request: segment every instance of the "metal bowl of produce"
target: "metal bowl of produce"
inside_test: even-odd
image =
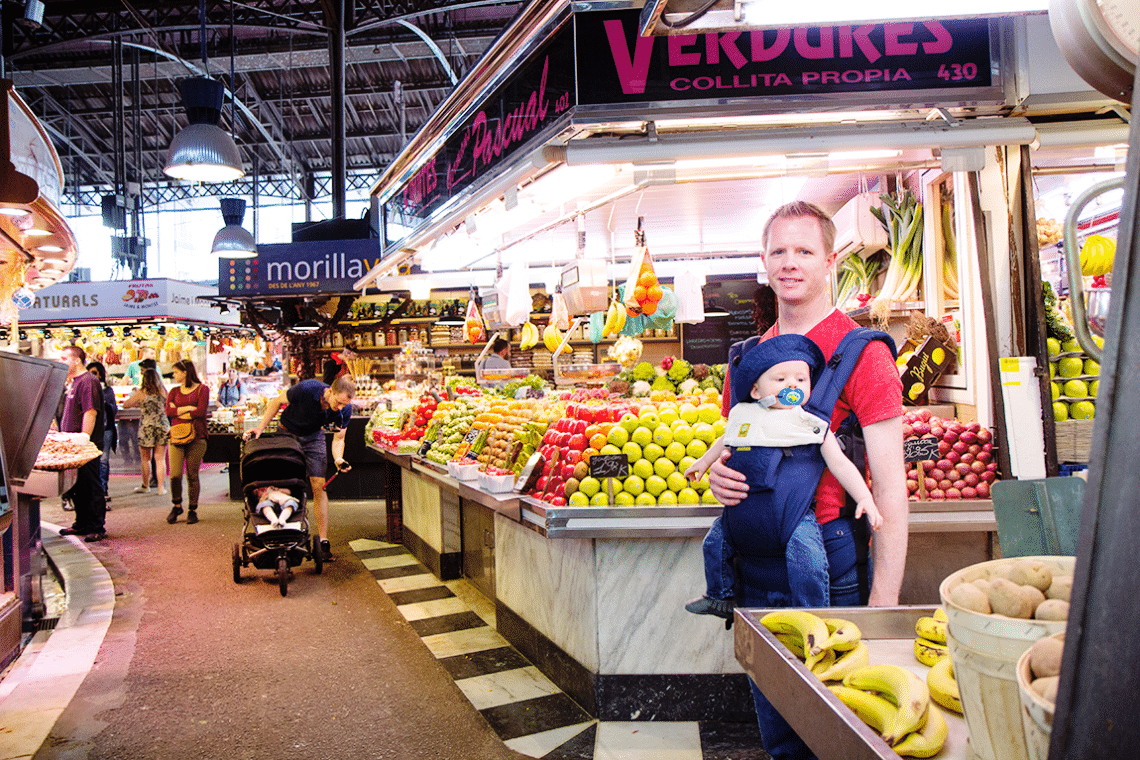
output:
[[[1090,329],[1093,334],[1099,337],[1104,337],[1109,307],[1110,295],[1110,288],[1088,288],[1087,293],[1087,316]]]

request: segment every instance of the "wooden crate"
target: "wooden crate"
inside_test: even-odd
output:
[[[1055,423],[1057,461],[1062,462],[1089,462],[1091,445],[1094,420],[1066,420]]]

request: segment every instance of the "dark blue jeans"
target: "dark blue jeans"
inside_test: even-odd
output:
[[[853,520],[841,518],[820,526],[827,553],[831,578],[830,598],[831,606],[858,606],[860,602],[853,530]],[[774,760],[810,760],[814,757],[806,745],[753,683],[752,690],[763,746]],[[787,591],[781,590],[745,588],[745,604],[750,607],[789,607]]]
[[[104,433],[104,437],[99,469],[101,482],[105,494],[109,493],[109,481],[111,444],[115,431],[109,428]]]

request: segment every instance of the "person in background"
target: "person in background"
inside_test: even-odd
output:
[[[511,368],[510,358],[511,352],[511,345],[509,341],[499,336],[492,344],[490,354],[484,359],[483,366],[484,369],[507,369]]]
[[[146,362],[154,363],[154,359],[155,353],[153,348],[149,346],[142,346],[139,351],[139,359],[133,362],[129,363],[125,372],[125,376],[132,386],[138,387],[141,382],[142,373],[146,366]]]
[[[194,363],[185,359],[174,363],[172,370],[174,380],[177,384],[167,395],[165,409],[166,415],[173,422],[191,422],[194,436],[186,443],[177,443],[171,438],[170,452],[172,508],[166,519],[168,523],[174,524],[182,511],[182,473],[185,468],[187,484],[187,525],[198,522],[197,509],[200,493],[199,471],[207,445],[207,420],[209,397],[208,389],[200,382]]]
[[[265,415],[256,428],[246,433],[246,439],[259,437],[284,404],[288,406],[281,415],[280,426],[298,439],[305,456],[307,472],[313,492],[313,503],[317,521],[323,560],[333,560],[328,534],[328,498],[325,490],[327,466],[327,450],[331,450],[337,472],[345,472],[351,469],[344,457],[345,438],[351,415],[351,402],[356,389],[351,377],[337,377],[331,387],[316,379],[305,380],[292,386],[267,403]],[[324,430],[325,425],[333,425],[336,429],[330,444],[326,444]]]
[[[134,493],[150,493],[151,474],[152,461],[159,495],[165,494],[167,451],[169,440],[169,422],[164,412],[167,393],[155,367],[148,367],[143,370],[141,385],[123,403],[123,409],[139,407],[140,411],[138,430],[138,442],[142,483],[134,489]]]
[[[101,447],[103,443],[104,405],[102,390],[96,376],[86,370],[86,352],[78,346],[66,346],[61,355],[68,368],[66,389],[59,426],[61,432],[86,434],[94,445]],[[60,535],[83,535],[86,542],[93,543],[106,539],[105,523],[106,503],[100,476],[100,458],[98,457],[77,468],[75,485],[64,495],[73,503],[75,519],[71,526],[60,529]]]
[[[109,492],[110,452],[117,450],[118,437],[117,433],[116,418],[118,407],[113,389],[107,384],[105,367],[101,362],[93,361],[86,365],[87,370],[99,378],[102,388],[104,403],[104,432],[102,449],[103,453],[100,459],[100,475],[106,501],[109,506],[111,498]]]
[[[326,385],[331,385],[336,378],[340,375],[342,367],[341,362],[334,358],[330,358],[324,362],[322,372],[322,382]]]
[[[227,372],[224,381],[219,385],[217,397],[219,405],[226,407],[234,406],[240,403],[247,394],[245,385],[241,380],[238,371],[230,366]]]

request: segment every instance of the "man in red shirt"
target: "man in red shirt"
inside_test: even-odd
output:
[[[863,430],[874,499],[884,519],[872,542],[873,579],[868,603],[872,606],[897,606],[905,564],[908,536],[908,506],[903,453],[901,381],[892,356],[885,345],[875,340],[865,350],[836,405],[831,424],[833,432],[853,410]],[[778,303],[778,320],[763,337],[786,333],[802,334],[812,339],[829,359],[844,335],[858,325],[831,304],[831,275],[838,257],[834,251],[835,226],[825,212],[810,203],[796,202],[777,208],[763,230],[763,262]],[[832,605],[858,605],[859,599],[851,521],[839,516],[846,497],[843,489],[831,474],[825,472],[816,492],[816,512],[828,550]],[[811,753],[754,687],[759,721],[765,748],[774,758],[807,758]],[[725,506],[737,505],[748,492],[744,475],[724,465],[727,454],[710,468],[710,488]],[[729,398],[730,373],[723,396]]]

